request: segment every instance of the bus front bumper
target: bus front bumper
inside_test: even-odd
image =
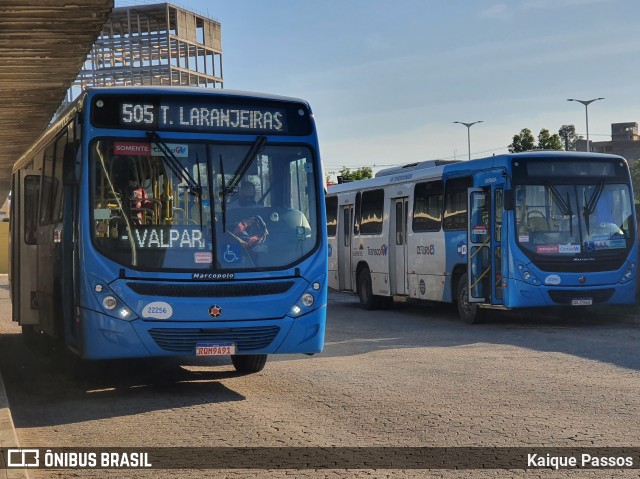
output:
[[[293,354],[297,353],[310,354],[322,352],[324,343],[326,311],[326,305],[296,318],[286,316],[280,319],[253,321],[240,320],[219,322],[213,321],[165,321],[136,319],[132,321],[121,320],[87,309],[81,309],[82,339],[81,356],[86,359],[111,359],[122,358],[176,356],[194,356],[196,344],[209,343],[232,343],[236,345],[237,354]]]

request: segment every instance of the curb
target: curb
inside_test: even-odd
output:
[[[28,474],[26,470],[22,469],[7,469],[6,463],[6,459],[4,455],[6,448],[14,448],[19,447],[18,439],[16,434],[2,377],[0,375],[0,447],[2,450],[2,454],[0,454],[0,479],[28,479]]]

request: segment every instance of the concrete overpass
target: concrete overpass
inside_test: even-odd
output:
[[[0,0],[0,206],[4,202],[10,190],[12,165],[26,149],[44,130],[65,96],[66,90],[76,77],[85,58],[113,7],[114,0]]]

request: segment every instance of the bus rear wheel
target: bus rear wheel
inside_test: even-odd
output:
[[[232,355],[231,358],[234,367],[237,372],[243,374],[250,374],[259,372],[264,368],[267,360],[267,354],[258,354],[256,355]]]
[[[458,283],[457,296],[457,307],[459,316],[462,321],[468,324],[479,324],[484,320],[486,313],[484,309],[479,308],[477,304],[469,302],[468,274],[463,274]]]
[[[358,277],[358,292],[361,306],[366,310],[374,310],[381,307],[382,297],[374,295],[372,291],[372,281],[370,272],[368,268],[364,268],[360,273]]]

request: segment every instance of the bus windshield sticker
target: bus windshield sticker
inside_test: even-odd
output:
[[[213,263],[213,257],[211,252],[198,252],[194,253],[194,262],[197,264],[209,264]]]
[[[559,245],[559,253],[564,254],[576,254],[581,252],[581,248],[580,245]]]
[[[522,243],[529,242],[529,235],[527,234],[523,235],[519,235],[518,240]]]
[[[127,156],[151,156],[151,146],[149,143],[131,142],[113,142],[113,151],[114,155]]]
[[[241,250],[242,246],[238,244],[225,244],[224,249],[223,258],[225,262],[230,263],[237,263],[241,261],[242,255]]]
[[[189,150],[188,145],[168,143],[166,145],[176,158],[189,158]],[[154,144],[151,146],[152,156],[164,156],[163,152],[158,145]]]
[[[536,248],[536,252],[539,254],[558,254],[559,252],[559,245],[537,245]]]

